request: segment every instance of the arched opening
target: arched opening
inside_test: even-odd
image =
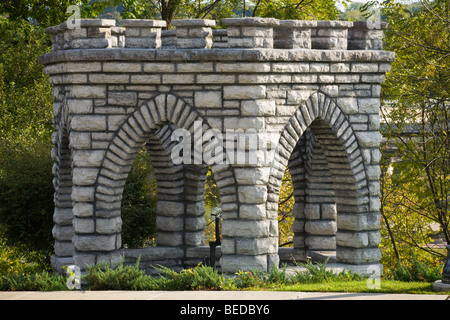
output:
[[[196,164],[197,162],[173,161],[173,155],[180,151],[178,144],[179,135],[172,135],[178,128],[187,136],[193,133],[196,120],[201,120],[198,113],[181,99],[171,94],[160,94],[133,112],[121,125],[110,142],[102,160],[93,190],[93,201],[85,204],[86,210],[84,215],[76,219],[74,242],[75,247],[74,262],[82,268],[87,265],[101,262],[118,263],[124,258],[126,263],[134,264],[140,258],[140,267],[149,272],[154,272],[152,265],[164,265],[176,270],[192,263],[198,264],[204,256],[196,249],[205,247],[205,182],[207,178],[208,167],[206,163]],[[122,209],[128,200],[124,196],[124,189],[135,173],[132,168],[141,162],[149,167],[150,162],[154,170],[154,176],[143,170],[146,179],[154,181],[150,193],[157,193],[156,216],[156,242],[153,236],[141,243],[145,247],[134,249],[124,246],[128,240],[122,239],[123,223]],[[212,165],[211,170],[216,176],[216,181],[220,196],[225,203],[225,217],[236,210],[230,203],[236,204],[236,192],[233,172],[228,166]],[[88,233],[82,227],[88,224],[92,227]],[[209,126],[203,122],[202,129],[207,130]],[[149,204],[153,207],[156,200],[152,198]],[[190,139],[189,147],[193,148]]]
[[[146,147],[143,147],[135,159],[133,163],[125,184],[122,197],[121,207],[122,229],[122,248],[142,248],[152,246],[156,246],[157,240],[156,219],[157,197],[157,186],[155,174],[150,155]]]
[[[296,260],[306,259],[312,252],[326,252],[325,256],[336,249],[336,260],[343,263],[356,264],[374,262],[375,242],[367,241],[370,234],[364,228],[374,228],[375,224],[367,220],[372,216],[368,208],[368,193],[366,172],[357,140],[349,121],[333,100],[321,93],[315,93],[295,112],[281,133],[279,143],[280,162],[272,167],[271,175],[279,180],[272,179],[271,192],[279,193],[282,182],[282,168],[287,165],[291,176],[295,201],[293,208],[293,248],[289,255],[280,248],[280,257],[282,262],[287,256]],[[319,261],[326,258],[318,257]]]

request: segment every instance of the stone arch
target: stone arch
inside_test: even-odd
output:
[[[335,100],[321,92],[314,92],[297,110],[287,123],[281,133],[278,146],[278,161],[272,166],[269,192],[273,194],[268,198],[278,201],[278,194],[284,169],[291,159],[291,165],[299,162],[299,158],[291,158],[296,152],[303,154],[302,164],[298,167],[312,165],[314,146],[320,142],[320,151],[325,157],[332,180],[334,196],[336,200],[337,222],[336,244],[337,258],[340,263],[357,264],[377,262],[379,258],[379,252],[376,241],[371,241],[371,237],[376,238],[373,232],[378,232],[376,217],[370,213],[369,204],[368,180],[362,154],[359,147],[357,137],[348,118],[338,105]],[[323,214],[325,209],[324,204],[308,201],[308,195],[304,194],[305,203],[296,203],[294,210],[294,216],[299,219],[296,223],[297,232],[313,227],[315,222],[305,217],[316,215],[320,218]]]
[[[106,150],[95,183],[92,207],[85,216],[77,216],[73,222],[75,230],[85,230],[84,225],[93,224],[93,232],[85,234],[76,232],[73,241],[75,245],[74,260],[76,264],[82,267],[89,263],[108,262],[118,262],[122,258],[120,250],[121,244],[121,199],[127,177],[134,159],[145,144],[155,151],[161,152],[158,165],[167,169],[160,175],[175,175],[171,181],[164,181],[178,183],[182,190],[163,192],[167,201],[158,205],[158,214],[163,213],[159,219],[159,233],[167,235],[162,237],[162,246],[175,248],[171,253],[182,261],[186,255],[186,247],[201,245],[199,215],[203,213],[195,203],[203,198],[202,180],[206,176],[205,165],[184,164],[176,165],[170,161],[170,152],[176,143],[171,140],[171,133],[175,128],[187,129],[192,135],[194,131],[194,122],[202,119],[196,110],[182,99],[173,94],[165,93],[158,95],[132,112],[119,127]],[[220,178],[216,179],[223,204],[236,202],[236,196],[230,197],[228,187],[235,187],[233,169],[228,165],[212,165],[212,170]],[[202,121],[203,130],[209,129],[208,123]],[[176,192],[183,197],[179,199],[170,192]],[[176,234],[177,238],[170,238]]]

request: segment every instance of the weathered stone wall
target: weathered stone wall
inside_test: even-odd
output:
[[[212,20],[182,20],[172,22],[176,29],[175,36],[160,31],[164,24],[160,21],[125,20],[120,28],[109,20],[81,20],[80,29],[71,29],[65,24],[48,29],[54,39],[53,52],[39,57],[54,87],[54,146],[55,201],[54,226],[55,248],[54,265],[72,260],[81,267],[102,261],[118,262],[123,254],[133,260],[138,251],[121,250],[121,224],[120,209],[123,187],[134,158],[144,145],[148,147],[158,182],[158,247],[143,249],[148,265],[156,261],[175,267],[194,263],[204,242],[203,191],[207,167],[211,165],[221,196],[223,217],[220,265],[225,272],[254,268],[266,271],[278,263],[277,205],[284,168],[289,165],[295,190],[294,250],[296,256],[305,256],[308,250],[336,250],[338,261],[345,264],[366,265],[379,263],[379,146],[381,139],[379,128],[380,87],[395,55],[380,48],[382,31],[347,22],[319,22],[281,21],[274,19],[248,18],[222,20],[228,29],[212,31]],[[192,135],[212,129],[224,135],[231,130],[255,131],[260,142],[269,131],[277,138],[264,150],[245,149],[247,163],[230,162],[210,164],[200,160],[190,164],[174,164],[170,155],[177,144],[171,135],[180,127]],[[204,151],[214,146],[194,139],[193,143]],[[221,160],[236,155],[225,147]],[[280,156],[267,162],[267,154]]]

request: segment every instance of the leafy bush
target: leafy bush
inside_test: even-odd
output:
[[[329,259],[328,257],[324,263],[320,263],[314,264],[310,261],[303,264],[298,264],[302,267],[307,269],[303,271],[296,270],[293,276],[291,276],[291,281],[295,283],[295,282],[304,283],[316,283],[338,281],[349,281],[354,280],[358,281],[364,279],[359,275],[348,271],[344,271],[337,273],[330,269],[327,270],[327,264]]]
[[[139,260],[135,266],[123,266],[123,262],[115,268],[111,268],[108,264],[98,264],[88,268],[87,274],[84,278],[87,288],[91,290],[154,290],[156,287],[156,280],[150,276],[146,275],[144,271],[139,268]]]
[[[24,244],[30,249],[52,251],[52,230],[53,198],[51,147],[52,119],[52,90],[47,77],[42,72],[43,66],[38,64],[36,58],[50,50],[50,39],[43,29],[32,25],[26,20],[11,21],[0,15],[0,102],[1,106],[0,121],[0,224],[8,240],[8,244]]]
[[[30,274],[45,271],[49,269],[48,258],[42,251],[31,251],[23,245],[9,246],[7,245],[5,240],[0,237],[0,276],[16,274]]]
[[[200,265],[192,269],[184,269],[178,273],[166,267],[161,266],[156,268],[161,274],[160,282],[159,286],[160,290],[223,290],[232,288],[232,280],[223,275],[221,275],[211,267],[202,265]]]
[[[442,274],[443,264],[435,266],[429,266],[426,264],[417,260],[415,255],[412,251],[412,266],[404,266],[398,261],[397,267],[392,273],[391,277],[393,280],[397,280],[405,282],[421,281],[428,282],[433,282],[437,280],[441,280]]]
[[[122,242],[125,247],[132,248],[144,247],[153,244],[156,236],[156,206],[157,202],[156,183],[154,176],[153,168],[147,151],[144,148],[138,155],[135,160],[126,182],[123,193],[121,209],[121,215],[123,223],[122,228]]]
[[[291,282],[290,277],[286,273],[286,267],[280,270],[274,266],[269,273],[261,272],[255,269],[248,271],[239,271],[234,279],[234,283],[237,288],[262,287],[263,286],[277,284],[287,284]]]
[[[7,276],[0,276],[0,291],[62,291],[67,289],[64,277],[52,275],[46,272],[41,273],[25,274],[15,274]]]

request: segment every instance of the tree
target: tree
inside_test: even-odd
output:
[[[338,18],[339,12],[336,6],[337,2],[336,0],[283,0],[279,1],[271,0],[256,0],[252,12],[252,16],[271,17],[281,19],[313,20],[333,20]]]
[[[396,245],[397,255],[400,259],[399,247],[413,247],[437,257],[443,257],[443,252],[427,245],[433,240],[429,237],[435,233],[431,227],[437,225],[439,235],[450,245],[449,223],[450,219],[450,96],[450,35],[449,2],[442,0],[431,2],[424,0],[420,2],[421,9],[417,11],[417,6],[412,7],[389,0],[383,2],[383,14],[389,18],[389,26],[386,33],[385,49],[396,52],[396,60],[393,64],[382,90],[382,114],[384,122],[383,134],[392,146],[388,148],[393,154],[385,154],[388,158],[396,160],[389,164],[392,172],[385,172],[382,184],[382,212],[386,228],[390,230],[389,241]]]
[[[57,25],[67,20],[71,13],[66,10],[71,5],[75,5],[79,7],[80,11],[80,16],[83,18],[94,18],[108,7],[112,5],[114,0],[102,0],[98,1],[84,0],[80,0],[76,1],[72,0],[3,0],[0,4],[0,14],[7,14],[11,21],[29,20],[42,27],[47,27]]]

